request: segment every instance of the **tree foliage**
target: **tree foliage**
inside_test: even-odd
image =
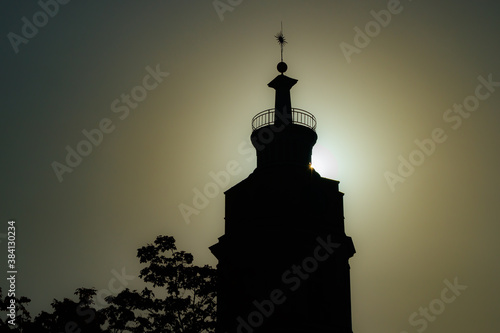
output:
[[[152,284],[157,297],[151,289],[145,288],[142,292],[132,291],[126,289],[116,296],[110,296],[105,300],[111,304],[107,309],[107,314],[111,329],[115,332],[158,332],[193,333],[214,332],[216,311],[215,278],[215,270],[207,265],[201,267],[193,264],[193,256],[189,253],[177,250],[174,238],[169,236],[158,236],[154,242],[138,249],[137,256],[141,262],[147,265],[140,271],[140,277],[146,282]]]
[[[43,311],[35,318],[34,325],[36,332],[42,333],[47,332],[69,332],[94,333],[107,332],[100,327],[105,323],[106,318],[102,310],[97,310],[93,307],[94,303],[93,299],[96,294],[96,289],[92,288],[79,288],[73,293],[79,297],[78,303],[65,297],[62,302],[54,299],[51,305],[54,312],[50,313]]]
[[[7,316],[3,314],[0,320],[0,332],[19,332],[20,327],[28,326],[31,322],[31,316],[25,305],[32,301],[28,298],[23,296],[19,298],[14,298],[15,302],[15,317],[16,329],[7,323],[11,319]],[[6,296],[7,297],[3,298],[2,290],[0,287],[0,312],[10,313],[11,298]]]
[[[215,269],[207,265],[201,267],[193,264],[193,256],[189,253],[177,250],[174,238],[169,236],[158,236],[154,242],[138,249],[137,256],[144,267],[139,274],[145,283],[153,285],[151,289],[146,287],[140,292],[126,288],[116,295],[106,297],[107,307],[97,310],[94,302],[97,292],[95,288],[78,288],[74,294],[78,296],[78,301],[65,298],[61,301],[54,299],[51,305],[52,313],[43,311],[32,321],[26,306],[30,299],[23,297],[16,299],[16,327],[9,326],[4,318],[0,319],[0,332],[47,333],[71,332],[88,333],[209,333],[215,332],[216,306],[215,279]],[[6,312],[9,301],[7,297],[3,298],[0,288],[0,312]]]

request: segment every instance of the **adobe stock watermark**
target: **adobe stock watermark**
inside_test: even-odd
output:
[[[341,244],[331,242],[331,235],[328,235],[325,240],[320,237],[315,238],[318,244],[313,251],[313,255],[303,259],[300,265],[293,265],[281,275],[282,282],[289,291],[295,291],[299,289],[302,283],[308,279],[318,268],[320,263],[327,260]],[[271,291],[268,298],[261,301],[255,300],[252,303],[255,310],[251,311],[245,318],[238,316],[236,319],[238,324],[236,333],[252,333],[265,322],[265,319],[271,317],[277,306],[286,302],[287,298],[283,289],[278,288]]]
[[[226,163],[225,168],[216,172],[210,171],[207,176],[212,180],[200,187],[195,187],[192,189],[193,195],[190,205],[182,202],[178,206],[179,211],[182,216],[185,223],[190,225],[192,215],[199,215],[202,210],[206,209],[209,205],[211,200],[217,197],[229,184],[232,177],[239,175],[242,171],[241,163],[235,160],[231,160]],[[281,119],[282,123],[279,127],[274,125],[275,124],[261,128],[256,136],[252,138],[255,149],[249,146],[249,141],[244,141],[240,142],[237,147],[238,153],[243,156],[248,155],[245,159],[248,163],[256,159],[255,150],[261,151],[265,149],[265,145],[271,143],[277,133],[281,132],[290,121],[283,117],[279,112],[275,114]]]
[[[387,3],[387,9],[383,9],[377,12],[373,10],[370,11],[370,15],[374,18],[366,23],[363,30],[357,26],[354,27],[355,34],[353,38],[353,45],[345,42],[344,41],[339,44],[341,50],[348,64],[352,62],[351,58],[353,54],[360,54],[370,43],[372,39],[376,37],[381,33],[382,29],[387,27],[391,22],[393,15],[399,14],[403,11],[404,7],[401,5],[400,0],[389,0]]]
[[[402,155],[398,156],[399,165],[397,167],[397,174],[387,170],[384,175],[391,192],[394,192],[396,184],[405,182],[407,178],[414,174],[416,167],[421,166],[429,156],[435,153],[438,144],[445,142],[448,136],[443,128],[437,127],[432,130],[429,137],[421,140],[417,139],[413,141],[417,147],[409,153],[406,157]],[[500,87],[500,81],[494,81],[491,73],[486,78],[481,75],[476,78],[479,82],[475,89],[474,93],[464,98],[463,102],[460,104],[455,103],[452,108],[445,110],[442,117],[445,123],[449,125],[453,130],[458,130],[462,125],[464,119],[468,119],[474,111],[478,109],[481,101],[487,100],[495,92],[496,87]]]
[[[240,5],[243,1],[244,0],[213,0],[212,4],[221,22],[224,21],[224,13],[230,11],[228,12],[233,12],[236,7]]]
[[[29,40],[35,38],[40,29],[46,26],[49,20],[57,15],[60,9],[60,5],[65,5],[71,0],[41,0],[37,2],[41,10],[34,13],[30,21],[26,16],[21,17],[22,25],[20,35],[13,32],[8,32],[7,37],[16,55],[19,51],[19,46],[22,44],[28,44]]]
[[[65,164],[57,161],[52,161],[51,166],[59,182],[63,182],[63,175],[66,173],[71,173],[82,163],[83,159],[91,154],[94,148],[99,146],[103,142],[105,134],[111,134],[117,127],[110,118],[105,117],[100,120],[95,128],[89,130],[85,129],[81,131],[83,139],[76,144],[74,149],[71,145],[66,145],[65,149],[66,151]],[[148,94],[159,86],[170,73],[161,71],[160,64],[156,64],[155,70],[148,65],[145,69],[147,73],[143,78],[140,84],[133,87],[129,93],[122,93],[120,97],[111,102],[110,108],[113,113],[118,114],[118,118],[123,121],[129,116],[131,110],[135,109],[147,98]]]
[[[468,288],[468,286],[459,284],[458,277],[455,277],[452,284],[447,278],[443,282],[446,287],[442,289],[439,297],[430,301],[427,307],[421,307],[416,311],[410,314],[408,321],[410,325],[416,329],[418,333],[422,333],[428,328],[429,324],[436,321],[437,317],[445,311],[447,305],[453,303],[462,292]],[[409,333],[406,331],[402,331],[399,333]]]

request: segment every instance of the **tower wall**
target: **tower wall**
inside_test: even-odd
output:
[[[251,136],[252,143],[256,149],[257,159],[257,168],[280,164],[290,164],[307,167],[311,164],[312,149],[317,140],[317,134],[310,128],[290,123],[277,126],[273,125],[260,128],[253,132]]]
[[[348,260],[355,252],[351,239],[344,233],[343,194],[338,189],[338,182],[320,177],[314,170],[291,165],[279,165],[257,170],[246,179],[226,192],[225,234],[211,249],[218,258],[218,332],[280,332],[351,332],[349,269]]]

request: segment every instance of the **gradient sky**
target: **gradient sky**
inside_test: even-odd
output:
[[[274,105],[274,91],[266,86],[276,75],[280,52],[274,38],[282,20],[287,44],[283,55],[289,67],[287,75],[299,80],[292,91],[292,105],[312,112],[317,118],[318,141],[312,160],[321,176],[338,179],[344,196],[346,231],[353,239],[357,252],[351,260],[353,332],[499,332],[500,233],[500,155],[500,86],[481,87],[480,77],[500,82],[499,5],[494,1],[443,1],[403,0],[397,7],[393,1],[231,1],[236,5],[219,16],[211,1],[69,1],[16,50],[8,38],[9,32],[22,36],[24,21],[43,20],[37,1],[4,1],[0,4],[2,37],[1,48],[2,97],[0,104],[2,145],[0,219],[0,251],[7,257],[5,235],[9,218],[17,221],[18,294],[32,298],[32,313],[48,308],[53,298],[71,297],[77,287],[93,287],[105,291],[118,271],[137,277],[140,268],[135,251],[161,234],[175,236],[179,248],[193,253],[198,264],[217,264],[208,249],[224,232],[224,191],[248,176],[256,164],[249,140],[252,116]],[[93,131],[106,118],[113,130],[59,182],[51,164],[65,164],[67,146],[74,148],[85,138],[82,130]],[[187,224],[178,207],[182,204],[192,206],[195,193],[213,181],[210,174],[224,171],[231,160],[240,166]],[[126,116],[121,94],[140,93],[148,68],[168,72]],[[385,176],[388,171],[397,175],[400,158],[411,158],[419,164],[391,187]],[[439,301],[447,279],[451,283],[468,286],[450,304]],[[435,129],[442,129],[441,141],[428,156],[419,152],[415,140],[427,142]],[[454,104],[473,103],[477,88],[482,99],[462,116],[453,110]],[[395,12],[381,27],[371,13],[389,8]],[[431,322],[417,312],[430,305],[439,313]],[[357,26],[363,32],[368,24],[370,41],[355,38]],[[139,277],[127,282],[127,287],[142,288]],[[347,58],[340,45],[357,47]],[[415,311],[419,325],[408,322]],[[6,280],[0,278],[0,286],[5,290]]]

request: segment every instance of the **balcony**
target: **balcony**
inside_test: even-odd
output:
[[[301,109],[295,108],[291,108],[292,118],[292,123],[307,127],[315,131],[316,127],[316,119],[312,114],[307,111]],[[252,130],[254,131],[262,127],[274,124],[275,118],[275,109],[273,108],[259,112],[252,120]]]

